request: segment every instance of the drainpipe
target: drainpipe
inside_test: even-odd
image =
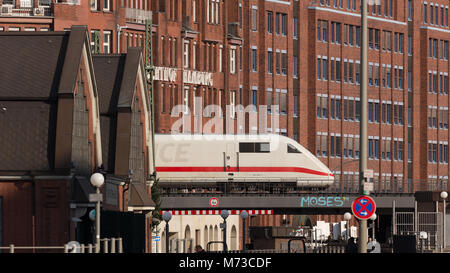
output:
[[[120,54],[120,34],[122,30],[122,29],[126,29],[129,27],[125,26],[121,26],[118,24],[116,25],[117,31],[117,53]]]

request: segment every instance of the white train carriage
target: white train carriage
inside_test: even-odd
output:
[[[281,182],[296,183],[298,187],[307,188],[324,188],[329,186],[334,182],[334,177],[329,168],[325,165],[306,149],[294,140],[280,135],[268,134],[264,135],[155,135],[156,157],[156,169],[160,183],[164,185],[184,183],[193,183],[204,184],[222,182],[267,182],[272,183]]]

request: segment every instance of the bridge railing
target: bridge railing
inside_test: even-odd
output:
[[[331,186],[326,188],[310,187],[299,187],[296,182],[269,182],[257,181],[229,182],[223,181],[215,184],[210,182],[204,183],[197,181],[177,182],[172,184],[167,183],[161,187],[163,196],[182,195],[206,195],[210,194],[219,195],[228,195],[232,194],[247,195],[296,195],[313,191],[317,193],[330,194],[359,194],[359,185],[357,180],[336,180]],[[375,179],[373,182],[373,194],[412,194],[417,191],[450,191],[448,180],[400,180],[396,179],[386,180],[381,180]],[[305,180],[305,185],[317,184],[318,180],[310,181]]]

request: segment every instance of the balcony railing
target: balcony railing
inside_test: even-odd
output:
[[[151,19],[152,17],[152,13],[151,11],[136,9],[130,8],[126,8],[126,21],[129,22],[143,24],[145,24],[146,20]]]
[[[43,16],[52,16],[53,14],[52,5],[51,0],[39,0],[36,8],[33,0],[3,0],[3,4],[0,7],[0,16],[5,17],[9,16],[16,17],[20,17]]]

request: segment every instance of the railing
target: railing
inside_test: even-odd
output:
[[[297,195],[301,193],[308,193],[312,191],[324,194],[359,194],[359,182],[355,180],[345,180],[335,181],[331,186],[324,188],[306,185],[317,185],[320,180],[304,180],[305,186],[299,187],[296,182],[283,182],[282,178],[279,182],[263,182],[264,178],[256,182],[250,182],[250,180],[234,181],[227,181],[227,178],[220,181],[198,181],[186,179],[181,182],[176,181],[170,182],[161,182],[160,187],[164,196],[201,195],[211,195],[209,194],[221,195]],[[450,191],[448,181],[418,180],[408,182],[407,180],[399,181],[394,181],[374,181],[374,190],[370,193],[376,195],[398,195],[413,194],[417,191],[433,191],[437,192],[446,191]],[[329,181],[322,181],[325,183]]]
[[[63,246],[18,246],[11,244],[7,247],[0,247],[0,251],[3,252],[2,250],[8,250],[9,253],[14,253],[18,250],[26,250],[30,252],[34,252],[37,250],[42,250],[46,251],[55,250],[59,250],[64,253],[95,253],[96,245],[90,244],[86,245],[82,244],[78,247],[72,245],[66,244]],[[101,253],[123,253],[123,242],[122,238],[106,238],[100,240],[102,243],[99,248]]]
[[[140,24],[145,24],[147,19],[151,19],[152,17],[152,11],[143,10],[130,8],[126,8],[126,10],[125,17],[127,22],[139,23]]]
[[[0,12],[0,16],[26,17],[39,16],[53,16],[53,8],[51,0],[39,0],[37,6],[34,6],[34,0],[3,0]],[[71,1],[76,1],[74,0],[68,0]]]

